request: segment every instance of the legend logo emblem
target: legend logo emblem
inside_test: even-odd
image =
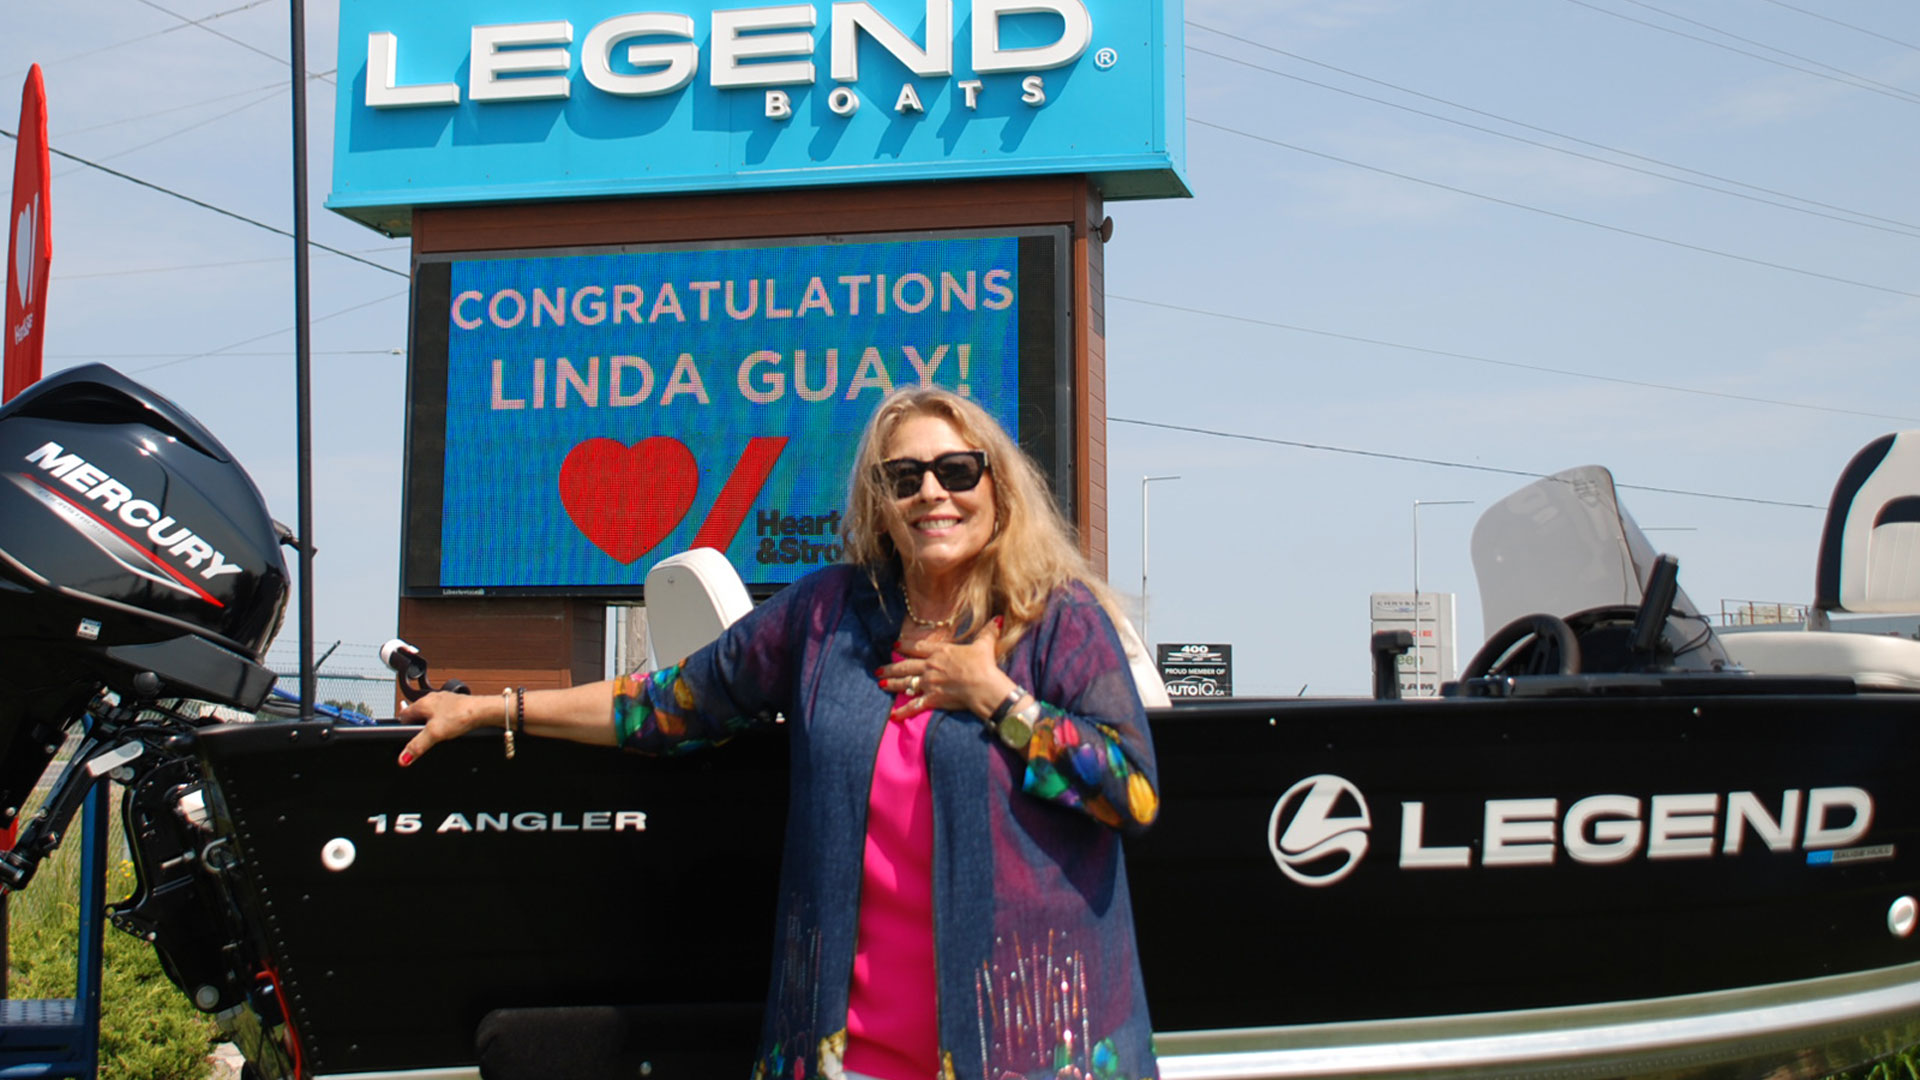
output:
[[[1343,879],[1357,867],[1369,847],[1370,814],[1364,797],[1350,781],[1326,773],[1300,780],[1278,800],[1270,817],[1268,838],[1271,853],[1282,872],[1297,883],[1312,887],[1329,886]]]

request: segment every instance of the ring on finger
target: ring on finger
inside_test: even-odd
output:
[[[910,695],[917,696],[919,695],[921,683],[921,677],[917,674],[909,677],[908,684],[908,690]]]

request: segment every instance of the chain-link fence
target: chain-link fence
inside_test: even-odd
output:
[[[316,695],[319,703],[373,718],[390,718],[396,710],[397,694],[394,674],[380,662],[377,645],[337,643],[323,643],[316,650]],[[297,699],[300,687],[300,659],[297,645],[288,642],[272,647],[265,661],[278,677],[276,689]]]

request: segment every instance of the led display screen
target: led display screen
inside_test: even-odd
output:
[[[696,546],[723,551],[756,594],[763,595],[841,557],[840,525],[856,440],[876,404],[895,387],[933,383],[968,395],[996,417],[1049,474],[1057,492],[1071,491],[1071,381],[1065,369],[1064,229],[944,233],[423,257],[416,267],[402,591],[415,596],[526,594],[637,597],[648,570],[662,558]]]

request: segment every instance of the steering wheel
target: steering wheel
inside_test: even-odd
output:
[[[1549,614],[1540,613],[1525,616],[1511,622],[1493,634],[1467,664],[1461,675],[1462,680],[1498,675],[1577,675],[1581,669],[1581,650],[1576,636],[1565,620]]]

